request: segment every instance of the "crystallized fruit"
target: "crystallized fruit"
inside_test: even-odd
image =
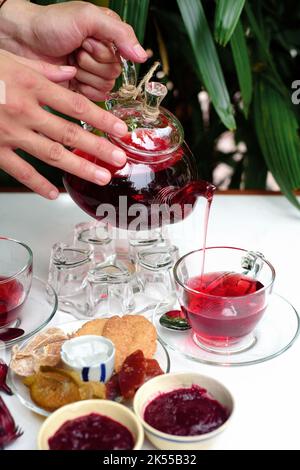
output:
[[[141,350],[136,351],[126,358],[119,373],[115,374],[106,385],[106,390],[107,398],[112,400],[119,396],[121,396],[126,399],[132,399],[138,388],[142,386],[146,381],[154,377],[163,373],[158,363],[155,359],[147,359]]]
[[[53,411],[69,403],[77,401],[95,398],[103,399],[106,398],[106,389],[104,384],[99,382],[83,382],[76,372],[46,367],[47,368],[42,368],[40,372],[32,376],[26,377],[24,380],[24,384],[29,387],[32,400],[40,407],[48,411]]]

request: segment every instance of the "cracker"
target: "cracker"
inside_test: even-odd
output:
[[[87,322],[78,330],[71,337],[75,337],[87,335],[93,335],[102,336],[103,334],[103,330],[105,325],[108,320],[107,318],[101,318],[93,320]]]
[[[109,339],[114,343],[116,349],[115,362],[115,369],[117,373],[120,370],[125,360],[129,355],[137,350],[142,350],[146,358],[152,358],[156,350],[156,342],[157,336],[155,327],[144,317],[136,315],[129,315],[122,317],[113,317],[106,322],[103,331],[103,335]]]

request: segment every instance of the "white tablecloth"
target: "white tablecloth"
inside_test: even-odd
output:
[[[299,424],[300,418],[300,338],[292,348],[276,359],[257,365],[234,368],[226,368],[202,365],[188,360],[171,351],[171,371],[195,371],[209,375],[223,382],[232,392],[236,401],[235,416],[227,431],[220,436],[215,448],[222,449],[300,449]],[[275,290],[290,301],[300,311],[300,214],[281,196],[242,196],[217,195],[213,203],[208,236],[208,246],[225,245],[261,251],[275,266],[277,273]],[[0,234],[18,239],[30,245],[34,253],[34,274],[46,281],[51,246],[57,241],[64,239],[76,223],[90,219],[65,195],[61,195],[57,201],[50,202],[32,194],[15,194],[1,193],[0,198]],[[18,425],[25,430],[24,435],[12,445],[9,449],[36,449],[36,438],[42,419],[22,406],[15,397],[4,397]],[[174,226],[169,231],[174,241],[180,248],[182,254],[201,246],[202,240],[201,224],[203,219],[203,205],[201,201],[192,217],[182,224],[185,228]],[[57,322],[67,316],[58,312],[54,321]],[[145,448],[152,448],[146,444]]]

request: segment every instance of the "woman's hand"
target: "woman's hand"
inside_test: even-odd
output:
[[[94,101],[102,100],[113,87],[115,81],[121,70],[118,55],[115,54],[115,47],[124,58],[137,62],[144,62],[147,58],[147,54],[138,41],[132,28],[121,20],[119,16],[109,9],[98,7],[88,2],[74,1],[46,6],[38,6],[22,0],[8,0],[0,10],[0,47],[24,57],[44,60],[56,64],[75,65],[77,69],[76,77],[69,83],[72,89],[80,92]]]
[[[55,199],[58,195],[58,190],[32,167],[13,151],[18,148],[33,155],[37,158],[49,164],[97,184],[104,185],[110,181],[111,176],[109,171],[80,157],[65,149],[64,146],[75,147],[94,155],[103,161],[118,166],[123,166],[126,161],[126,154],[106,140],[84,130],[74,123],[67,121],[44,110],[41,106],[46,105],[55,110],[79,120],[85,121],[95,127],[119,137],[125,135],[128,129],[125,123],[100,108],[80,94],[66,89],[55,83],[72,79],[76,72],[75,68],[49,64],[45,62],[28,60],[0,50],[0,78],[1,82],[0,111],[0,168],[37,193],[49,199]]]

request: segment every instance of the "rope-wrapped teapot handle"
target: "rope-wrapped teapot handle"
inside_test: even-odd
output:
[[[155,62],[148,72],[143,78],[137,86],[137,78],[135,65],[133,62],[126,60],[120,56],[121,61],[122,65],[122,85],[118,92],[119,96],[122,98],[126,98],[130,99],[135,100],[143,94],[143,89],[151,79],[156,71],[160,65],[160,62]]]

